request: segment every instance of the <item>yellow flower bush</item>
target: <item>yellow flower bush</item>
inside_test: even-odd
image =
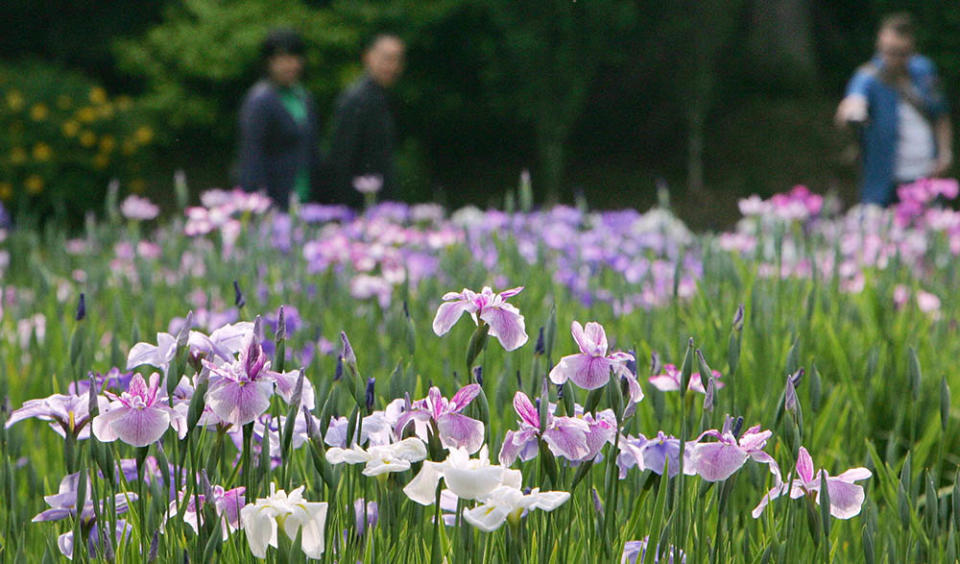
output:
[[[125,191],[145,191],[144,171],[149,170],[153,152],[149,150],[155,138],[155,130],[146,121],[136,102],[128,96],[111,97],[105,89],[81,75],[42,63],[30,63],[12,66],[0,65],[0,201],[15,212],[20,209],[43,214],[52,212],[61,217],[77,217],[90,208],[102,208],[107,184],[116,177]]]

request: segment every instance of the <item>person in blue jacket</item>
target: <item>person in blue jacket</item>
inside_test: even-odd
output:
[[[914,32],[911,17],[905,13],[885,17],[880,26],[877,39],[877,53],[870,61],[859,67],[848,84],[846,93],[837,110],[836,119],[840,125],[856,125],[860,131],[863,170],[860,197],[862,203],[887,206],[897,202],[896,186],[927,177],[943,176],[952,166],[952,128],[948,109],[934,64],[929,59],[914,52]]]
[[[302,203],[313,199],[312,189],[319,184],[320,164],[317,118],[314,100],[300,82],[303,71],[305,43],[298,33],[289,29],[276,29],[269,33],[261,46],[261,59],[264,66],[264,77],[248,91],[242,103],[239,120],[238,181],[245,191],[265,191],[281,209],[286,209],[293,195]]]

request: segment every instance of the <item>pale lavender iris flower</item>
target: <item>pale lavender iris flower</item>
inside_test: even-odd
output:
[[[210,383],[205,399],[215,414],[224,422],[240,427],[253,421],[268,408],[277,374],[269,370],[270,364],[254,333],[250,332],[245,338],[245,342],[236,361],[229,364],[220,365],[204,360],[203,364],[210,370]]]
[[[779,477],[779,468],[775,460],[763,450],[767,441],[773,435],[770,430],[762,431],[760,424],[749,428],[738,439],[733,431],[734,419],[728,416],[722,429],[718,431],[714,429],[703,432],[697,439],[697,444],[692,447],[692,463],[697,473],[706,481],[719,481],[727,479],[750,459],[769,465],[770,472]],[[702,443],[698,442],[705,437],[718,438],[717,442]]]
[[[479,384],[471,384],[462,388],[449,400],[443,397],[438,387],[431,387],[426,398],[413,402],[409,410],[402,413],[395,424],[395,432],[398,437],[403,435],[403,430],[411,420],[427,423],[431,421],[435,422],[439,438],[445,448],[463,448],[470,454],[477,452],[484,443],[484,424],[461,413],[464,408],[481,392]],[[428,437],[419,437],[425,441]]]
[[[619,478],[624,480],[629,469],[636,467],[641,471],[649,470],[661,476],[666,466],[668,477],[675,477],[680,471],[680,440],[659,430],[655,437],[648,439],[642,435],[635,437],[621,437],[619,442],[620,452],[617,461],[620,471]],[[684,475],[691,475],[695,474],[691,461],[691,450],[689,441],[684,451]]]
[[[94,419],[92,425],[94,434],[101,442],[111,442],[119,439],[135,447],[143,447],[158,441],[170,425],[174,410],[165,402],[159,386],[160,377],[158,373],[153,373],[150,377],[149,386],[140,374],[133,375],[127,391],[118,396],[110,392],[104,392],[114,401]]]
[[[681,370],[673,364],[665,364],[663,368],[663,373],[649,377],[649,381],[654,387],[663,392],[676,391],[680,390]],[[693,372],[690,376],[687,389],[693,391],[703,394],[706,393],[705,385],[699,372]],[[713,370],[712,373],[715,383],[716,389],[722,389],[725,384],[719,379],[723,376],[719,371]]]
[[[444,303],[439,306],[433,324],[433,330],[439,336],[446,334],[464,313],[469,313],[476,323],[478,319],[489,325],[489,335],[497,338],[505,350],[512,351],[524,345],[528,339],[523,316],[516,307],[506,302],[508,298],[515,296],[523,290],[523,286],[495,293],[488,287],[484,287],[480,293],[464,288],[461,293],[449,292],[443,296]]]
[[[74,473],[66,476],[62,479],[57,494],[44,496],[45,500],[51,507],[35,516],[31,521],[36,522],[53,521],[76,518],[78,505],[77,492],[80,477],[80,473]],[[100,541],[96,520],[96,514],[90,492],[87,486],[85,499],[80,509],[81,521],[88,540],[88,547],[91,554],[95,552]],[[58,547],[67,558],[72,558],[74,543],[73,531],[59,535],[57,542]],[[138,496],[134,492],[116,494],[114,501],[117,514],[124,514],[128,509],[128,502],[137,500]],[[116,538],[118,542],[122,535],[131,533],[131,528],[122,520],[118,520]],[[101,512],[106,509],[104,501],[99,501]]]
[[[686,561],[686,556],[682,550],[677,549],[671,544],[661,556],[658,545],[650,560],[646,559],[646,555],[649,541],[649,535],[642,540],[628,541],[624,544],[624,549],[621,560],[621,564],[658,564],[662,562],[668,564],[684,564]]]
[[[576,406],[574,416],[555,416],[551,405],[547,417],[546,428],[541,431],[539,412],[527,395],[518,390],[513,401],[513,406],[520,418],[520,429],[516,431],[507,431],[499,456],[500,463],[505,466],[511,465],[518,457],[525,462],[538,454],[538,441],[541,437],[554,455],[564,458],[571,462],[582,462],[596,458],[604,444],[611,442],[616,435],[616,420],[612,410],[605,410],[597,414],[583,413],[581,406]]]
[[[853,482],[872,478],[871,470],[863,467],[852,468],[836,476],[831,476],[824,469],[816,470],[809,452],[801,445],[795,469],[798,477],[791,480],[791,475],[787,474],[787,479],[784,483],[777,472],[775,486],[763,497],[757,507],[753,509],[752,516],[757,519],[770,501],[788,493],[793,500],[809,494],[818,505],[820,501],[821,476],[826,474],[826,482],[829,495],[830,513],[833,517],[840,519],[849,519],[859,514],[865,498],[863,487]]]
[[[49,421],[52,429],[65,439],[69,434],[80,440],[89,439],[90,431],[89,397],[85,393],[81,395],[74,395],[54,394],[46,398],[27,400],[20,409],[13,411],[5,424],[5,428],[9,428],[14,424],[22,420],[35,417],[43,421]],[[97,401],[101,411],[107,407],[108,402],[105,398],[98,396]]]
[[[634,405],[643,398],[643,394],[633,375],[627,367],[627,363],[635,358],[628,353],[618,352],[607,354],[608,343],[604,328],[597,322],[588,322],[585,328],[575,320],[571,327],[572,334],[580,349],[580,353],[563,357],[549,374],[551,382],[561,385],[569,379],[581,388],[590,390],[602,387],[609,381],[611,371],[618,376],[626,379],[630,385],[630,406]]]

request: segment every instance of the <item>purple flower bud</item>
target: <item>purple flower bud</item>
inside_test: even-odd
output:
[[[734,437],[739,438],[743,427],[744,419],[742,416],[738,416],[734,422],[731,431]]]
[[[341,381],[343,374],[343,356],[338,354],[334,377],[333,381]]]
[[[243,308],[246,303],[243,294],[240,289],[238,281],[234,279],[233,283],[233,287],[235,292],[235,306],[239,308]]]
[[[541,356],[545,354],[544,328],[542,325],[539,329],[538,337],[536,343],[534,353],[537,356]]]
[[[651,351],[651,375],[655,375],[660,373],[662,368],[661,361],[659,355],[656,351]]]
[[[409,320],[411,316],[410,315],[408,307],[408,303],[405,299],[402,303],[403,311],[404,315],[407,320]]]
[[[705,397],[703,403],[703,410],[709,412],[713,410],[714,406],[716,390],[716,384],[715,379],[711,374],[708,378],[708,382],[705,393]]]
[[[312,440],[319,443],[321,439],[318,433],[318,430],[310,409],[304,406],[301,409],[306,422],[306,428],[307,436]]]
[[[153,536],[151,542],[147,560],[148,564],[149,563],[155,562],[158,556],[159,542],[159,530],[154,530]]]
[[[89,372],[88,407],[88,412],[91,419],[99,414],[96,383],[93,371]]]
[[[340,335],[342,344],[342,357],[344,362],[348,365],[355,365],[357,361],[354,351],[345,332],[341,331]]]
[[[591,491],[592,495],[593,503],[595,511],[599,514],[603,514],[603,507],[596,487],[592,487]]]
[[[797,387],[805,374],[805,370],[801,367],[798,371],[788,377],[792,382],[795,388]]]
[[[367,411],[371,411],[374,405],[375,397],[374,393],[375,385],[375,378],[370,377],[367,382],[365,398]]]
[[[786,387],[784,398],[784,409],[794,413],[797,411],[798,400],[795,387],[792,378],[787,378]]]
[[[177,349],[180,350],[186,348],[189,340],[189,333],[194,323],[194,315],[191,309],[187,315],[184,323],[181,327],[177,335]]]
[[[78,304],[75,317],[76,321],[80,321],[84,320],[86,315],[85,302],[85,294],[81,292],[79,298]]]
[[[742,330],[744,319],[744,306],[741,302],[738,307],[732,322],[733,328],[738,332]]]
[[[474,381],[482,387],[483,383],[483,367],[478,365],[473,368],[473,375]]]

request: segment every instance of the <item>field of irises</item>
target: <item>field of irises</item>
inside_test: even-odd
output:
[[[958,183],[940,179],[901,187],[899,204],[887,210],[856,207],[842,214],[837,203],[798,186],[766,201],[754,196],[739,203],[743,218],[730,233],[694,234],[663,205],[648,211],[591,211],[585,205],[535,210],[508,197],[504,211],[381,203],[358,214],[346,208],[306,204],[281,214],[259,195],[216,189],[162,221],[154,204],[132,195],[77,232],[20,224],[0,230],[0,557],[3,561],[232,562],[320,560],[328,562],[954,562],[960,540],[960,436],[950,391],[960,386],[957,288],[960,216],[950,208]]]

